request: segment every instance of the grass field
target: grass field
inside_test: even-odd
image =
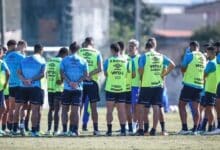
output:
[[[90,120],[89,127],[89,132],[81,132],[82,136],[74,138],[66,137],[65,138],[61,137],[48,138],[44,137],[36,138],[25,137],[11,138],[6,137],[0,138],[0,150],[32,150],[55,150],[92,149],[132,149],[136,150],[141,149],[158,149],[156,150],[165,149],[187,149],[216,150],[220,150],[220,136],[182,136],[173,134],[168,136],[159,136],[152,137],[148,136],[142,137],[133,136],[119,137],[120,136],[107,137],[103,136],[97,137],[90,136],[92,135],[92,123]],[[180,124],[179,117],[178,113],[170,113],[166,115],[166,124],[167,130],[171,133],[178,132],[180,128]],[[99,127],[103,134],[104,135],[106,129],[105,116],[105,109],[100,107],[99,112]],[[47,124],[47,110],[44,110],[42,117],[42,130],[46,132]],[[117,119],[117,115],[115,111],[113,127],[113,131],[119,129],[119,125]],[[189,125],[191,128],[191,117],[189,117]],[[157,129],[160,131],[160,128]]]

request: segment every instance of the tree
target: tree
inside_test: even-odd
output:
[[[131,38],[134,38],[135,32],[135,0],[112,0],[111,7],[111,13],[110,32],[110,37],[111,41],[122,40],[127,41]],[[160,11],[156,8],[151,5],[147,5],[147,4],[141,1],[141,5],[140,28],[141,36],[145,36],[150,34],[150,31],[153,24],[156,18],[160,16]]]
[[[204,44],[212,40],[213,41],[219,41],[220,39],[220,23],[219,23],[214,26],[210,26],[201,28],[198,30],[196,30],[191,38],[191,40],[195,40],[199,41],[199,42]]]

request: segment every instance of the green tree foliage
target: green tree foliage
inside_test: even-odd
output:
[[[203,44],[208,42],[211,41],[219,41],[220,39],[220,23],[216,24],[218,25],[212,26],[204,27],[198,30],[196,30],[191,38],[193,40],[198,40],[200,43],[204,43]]]
[[[135,0],[111,0],[111,13],[110,32],[110,37],[111,41],[122,40],[127,41],[131,38],[134,38],[135,34]],[[156,18],[160,16],[160,10],[156,8],[151,5],[147,5],[147,4],[141,1],[141,5],[140,28],[140,32],[142,37],[150,34],[150,30]]]

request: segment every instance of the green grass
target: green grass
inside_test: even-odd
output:
[[[38,138],[23,137],[19,138],[5,138],[7,137],[0,138],[0,150],[31,150],[29,149],[36,150],[50,150],[87,149],[147,149],[193,149],[210,150],[214,149],[219,150],[220,148],[220,136],[182,136],[178,135],[162,136],[158,136],[152,137],[148,136],[142,137],[133,136],[119,137],[118,136],[108,137],[100,136],[102,137],[95,137],[91,136],[92,134],[92,123],[90,120],[89,127],[89,132],[81,132],[83,136],[75,138],[63,138],[59,137],[49,138],[44,137]],[[171,113],[166,115],[166,127],[168,131],[172,133],[174,132],[178,132],[181,126],[178,113]],[[105,114],[105,109],[101,108],[99,110],[99,127],[104,135],[106,129]],[[47,124],[47,110],[44,110],[42,117],[42,130],[46,132]],[[116,111],[114,117],[113,130],[119,129]],[[191,117],[189,117],[189,126],[192,126]],[[157,130],[160,131],[160,126]]]

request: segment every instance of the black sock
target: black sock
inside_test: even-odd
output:
[[[202,122],[201,129],[202,131],[206,131],[206,127],[208,120],[207,118],[204,118]]]
[[[133,128],[132,123],[128,123],[129,132],[133,132]]]
[[[107,124],[108,132],[110,132],[111,134],[112,130],[112,124],[108,124],[108,126]]]
[[[32,127],[32,132],[36,132],[36,127]]]
[[[77,133],[78,131],[78,126],[77,125],[73,125],[73,132]]]
[[[51,129],[52,123],[51,121],[48,121],[48,131],[52,130]]]
[[[86,130],[87,128],[87,124],[83,124],[82,127],[82,129]]]
[[[54,132],[57,132],[58,130],[58,125],[55,124],[54,127]]]
[[[149,123],[144,123],[144,132],[147,133],[149,129]]]
[[[17,132],[18,127],[18,123],[14,123],[13,126],[13,131],[16,132]]]
[[[6,124],[2,124],[2,129],[3,131],[6,130]]]
[[[93,125],[94,131],[98,131],[98,123],[93,123]]]
[[[218,124],[217,128],[220,129],[220,118],[218,118]]]
[[[63,124],[63,132],[67,132],[67,125],[65,124]]]
[[[155,135],[156,133],[156,129],[152,128],[150,132],[150,135]]]
[[[24,120],[22,118],[20,121],[20,124],[24,124]]]
[[[165,130],[165,122],[160,122],[161,127],[161,131],[164,132]]]
[[[70,124],[69,129],[70,132],[74,132],[74,125]]]
[[[12,128],[12,123],[7,123],[7,127],[9,131],[10,130],[11,132]]]
[[[25,127],[25,130],[28,131],[29,131],[29,125],[28,127],[29,121],[27,118],[24,123]]]
[[[125,124],[120,124],[121,128],[121,133],[125,133],[126,131]]]
[[[213,125],[209,125],[208,130],[208,132],[211,132],[213,129]]]
[[[197,131],[198,127],[197,125],[194,125],[192,131],[193,132]]]
[[[36,131],[39,132],[40,130],[40,125],[39,123],[36,127]]]
[[[182,124],[182,130],[188,131],[188,129],[187,124]]]

